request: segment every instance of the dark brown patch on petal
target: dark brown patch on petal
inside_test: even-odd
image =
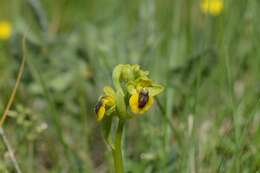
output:
[[[97,114],[99,110],[102,106],[103,104],[102,100],[99,100],[95,106],[95,109],[94,110],[96,114]]]
[[[147,104],[149,99],[149,95],[148,91],[143,90],[139,93],[138,104],[138,108],[144,108],[146,104]]]

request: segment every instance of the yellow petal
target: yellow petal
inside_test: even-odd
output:
[[[105,114],[105,106],[101,106],[98,111],[97,114],[97,121],[101,121],[103,118]]]

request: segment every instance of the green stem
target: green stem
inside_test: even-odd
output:
[[[112,149],[114,162],[115,173],[124,173],[124,169],[122,153],[122,138],[124,126],[124,122],[123,120],[119,120],[119,121],[115,137],[115,142],[114,147],[113,151]]]

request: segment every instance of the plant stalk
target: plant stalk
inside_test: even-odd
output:
[[[22,173],[22,172],[19,166],[15,156],[14,153],[14,152],[9,141],[8,140],[4,132],[3,128],[0,127],[0,136],[1,136],[4,143],[7,149],[11,160],[17,173]]]
[[[114,162],[115,173],[124,173],[124,168],[122,152],[122,138],[124,126],[124,122],[123,120],[119,120],[119,121],[116,133],[115,138],[114,148],[112,150]]]

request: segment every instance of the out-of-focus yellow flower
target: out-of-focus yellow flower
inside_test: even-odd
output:
[[[12,32],[12,28],[10,23],[7,21],[0,21],[0,40],[8,40],[11,36]]]
[[[224,4],[223,0],[202,0],[201,4],[201,8],[203,12],[208,14],[208,13],[214,16],[218,16],[223,10],[224,6]]]
[[[95,107],[95,112],[97,116],[97,121],[101,121],[103,118],[105,114],[109,114],[114,111],[115,107],[115,93],[113,89],[111,87],[107,86],[103,88],[103,90],[105,94],[104,96],[101,96]]]

